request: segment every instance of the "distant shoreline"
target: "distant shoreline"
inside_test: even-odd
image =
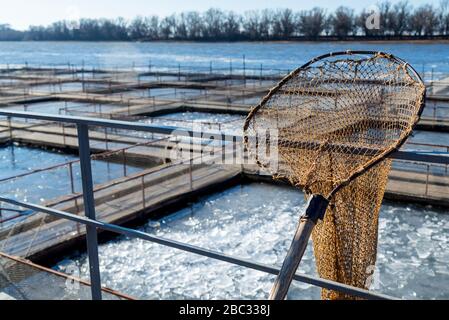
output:
[[[259,43],[276,44],[309,43],[404,43],[427,44],[435,44],[440,43],[445,44],[449,44],[449,38],[443,39],[379,39],[361,38],[359,39],[320,39],[314,40],[306,39],[272,40],[274,39],[266,40],[220,40],[216,41],[206,40],[179,40],[175,39],[171,40],[143,40],[139,41],[133,40],[123,40],[119,41],[115,40],[0,40],[0,43],[22,43],[38,42],[46,43],[44,42],[53,43],[92,43],[96,42],[107,43],[175,43],[198,44],[241,43],[255,44]]]

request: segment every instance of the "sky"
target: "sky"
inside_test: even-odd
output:
[[[212,7],[239,12],[256,9],[273,8],[290,8],[294,10],[310,9],[315,6],[333,10],[341,5],[347,6],[359,10],[375,5],[378,0],[349,0],[345,1],[325,0],[212,0],[135,0],[41,0],[34,1],[30,0],[0,0],[0,24],[9,24],[14,28],[20,30],[26,29],[31,25],[46,25],[59,20],[76,20],[80,18],[115,18],[120,16],[129,19],[138,16],[154,15],[165,16],[173,13],[187,11],[204,11]],[[409,0],[415,7],[428,2],[438,6],[439,0]]]

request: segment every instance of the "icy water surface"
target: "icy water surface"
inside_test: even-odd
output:
[[[151,221],[141,229],[155,235],[196,245],[265,264],[281,266],[300,214],[304,208],[305,202],[302,194],[291,188],[257,183],[232,188],[221,193],[203,198],[198,202],[160,221]],[[100,246],[100,258],[103,284],[142,299],[266,299],[274,279],[269,275],[160,246],[139,240],[131,240],[123,237]],[[388,203],[381,208],[379,256],[373,289],[401,298],[449,298],[449,249],[449,216],[427,207],[419,207]],[[289,294],[289,299],[320,299],[320,290],[302,283],[294,283]],[[59,270],[80,270],[81,275],[87,277],[86,255],[74,255],[60,262],[55,268]],[[310,244],[298,272],[317,275]]]

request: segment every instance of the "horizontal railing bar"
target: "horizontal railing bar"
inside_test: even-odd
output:
[[[154,236],[143,232],[99,221],[53,209],[37,205],[31,204],[8,198],[0,197],[0,202],[8,203],[13,205],[48,214],[82,224],[88,226],[123,235],[148,241],[176,249],[240,266],[266,273],[274,275],[278,275],[280,270],[276,268],[262,264],[246,260],[233,257],[225,254],[176,241]],[[398,300],[398,299],[381,293],[377,293],[328,280],[306,275],[295,274],[294,280],[316,286],[328,289],[333,290],[367,299],[386,300]]]
[[[90,159],[97,161],[105,161],[106,157],[114,156],[134,148],[141,147],[151,146],[153,144],[164,141],[167,141],[167,137],[162,139],[154,140],[144,143],[138,143],[128,147],[106,151],[102,153],[92,154]],[[7,181],[25,177],[31,175],[42,172],[57,169],[68,166],[72,164],[75,164],[80,162],[79,158],[78,160],[74,160],[66,162],[43,168],[40,168],[20,174],[0,179],[0,184]]]
[[[134,123],[125,121],[104,119],[62,115],[55,115],[39,113],[31,113],[19,111],[8,111],[0,110],[0,116],[14,118],[18,118],[70,123],[75,124],[81,124],[90,126],[94,126],[114,128],[126,130],[144,131],[159,134],[173,135],[175,133],[180,136],[193,137],[214,137],[221,136],[221,141],[229,141],[242,142],[244,137],[222,133],[197,132],[183,128],[168,126],[159,126],[142,123]],[[394,159],[417,161],[445,164],[449,164],[449,157],[437,155],[430,155],[429,152],[420,152],[398,151],[389,156]]]
[[[18,118],[40,120],[55,122],[62,122],[76,124],[82,124],[92,126],[108,127],[126,130],[133,130],[157,133],[162,134],[171,134],[180,128],[167,126],[157,126],[139,123],[134,123],[117,120],[110,120],[95,118],[91,118],[62,115],[55,115],[39,113],[31,113],[19,111],[6,111],[0,110],[0,116],[4,116],[14,118]],[[194,133],[192,131],[188,131],[186,135]]]

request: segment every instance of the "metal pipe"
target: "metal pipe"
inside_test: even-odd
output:
[[[123,169],[124,177],[128,176],[127,175],[127,165],[126,152],[124,149],[122,153],[123,159]]]
[[[11,121],[11,117],[8,116],[7,118],[8,128],[9,128],[10,140],[13,140],[12,126]]]
[[[190,190],[193,191],[193,156],[191,153],[189,164],[189,174],[190,186]]]
[[[125,130],[133,130],[165,135],[172,135],[175,131],[176,134],[188,137],[217,136],[216,133],[201,133],[190,130],[181,130],[177,127],[150,125],[143,123],[135,123],[131,122],[105,119],[73,116],[64,116],[36,113],[25,113],[21,111],[9,111],[0,109],[0,116],[12,117],[27,119],[25,118],[31,119],[55,122],[62,122],[76,124],[84,124],[89,126],[106,127]],[[429,162],[443,164],[449,164],[449,157],[429,154],[429,152],[419,152],[397,151],[390,156],[393,159]],[[244,137],[233,135],[227,135],[223,133],[221,136],[221,141],[229,141],[242,142]],[[367,152],[377,152],[374,149],[370,150],[366,149]]]
[[[105,146],[106,150],[109,150],[108,135],[108,128],[106,127],[104,128],[105,132]]]
[[[65,123],[61,123],[62,125],[62,129],[63,141],[63,145],[66,146],[66,136],[65,127]]]
[[[146,207],[145,192],[145,175],[142,175],[141,185],[142,189],[142,199],[143,209],[147,208]]]
[[[78,132],[79,150],[82,184],[84,207],[85,215],[90,219],[94,220],[96,219],[92,177],[90,151],[88,126],[84,124],[78,124],[77,127]],[[102,300],[100,271],[99,266],[97,228],[89,224],[86,229],[87,247],[89,259],[89,266],[91,282],[92,300]]]
[[[243,73],[244,83],[244,87],[246,87],[246,57],[247,56],[243,55]]]
[[[68,165],[69,171],[69,175],[71,186],[71,193],[74,194],[75,192],[74,180],[73,173],[73,164],[71,161]]]

